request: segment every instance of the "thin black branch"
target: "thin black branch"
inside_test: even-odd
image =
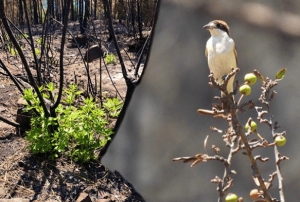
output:
[[[30,22],[28,15],[28,13],[27,4],[25,0],[23,0],[23,3],[25,14],[26,19],[27,23],[28,31],[30,42],[31,51],[32,51],[35,63],[35,69],[36,69],[38,85],[41,85],[41,81],[42,81],[41,77],[41,73],[38,63],[37,57],[34,46],[34,41],[32,35],[31,29]]]
[[[21,93],[23,94],[23,90],[16,79],[15,78],[10,72],[6,66],[0,58],[0,63],[1,67],[8,75],[13,82]]]
[[[16,127],[20,127],[21,126],[17,123],[11,121],[1,116],[0,117],[0,121],[2,121],[8,124],[9,125]]]
[[[63,64],[64,52],[64,48],[66,36],[68,19],[68,16],[70,8],[71,0],[66,0],[66,3],[64,8],[63,8],[65,11],[63,19],[63,26],[61,43],[60,54],[60,74],[59,89],[58,96],[56,102],[50,107],[50,111],[54,111],[58,106],[60,102],[62,96],[64,79],[64,68]]]
[[[124,99],[121,95],[114,82],[111,76],[107,66],[103,57],[101,57],[103,60],[104,65],[110,80],[114,88],[115,88],[116,92],[121,99],[123,102],[124,100]]]
[[[4,2],[2,1],[0,1],[0,17],[2,21],[4,27],[9,37],[17,51],[21,59],[22,63],[23,64],[31,85],[34,89],[39,99],[43,109],[46,117],[50,116],[49,115],[49,111],[47,109],[46,105],[40,92],[37,85],[31,72],[28,64],[26,59],[20,46],[16,40],[9,26],[6,15],[5,16]]]
[[[136,79],[138,77],[138,73],[143,57],[146,50],[146,47],[148,47],[150,40],[151,42],[152,33],[152,31],[149,36],[147,38],[142,48],[142,50],[139,56],[135,71],[135,74],[134,75]]]
[[[112,40],[113,40],[116,51],[118,56],[122,71],[123,76],[127,85],[131,85],[129,84],[133,82],[131,80],[128,76],[127,72],[123,59],[121,55],[119,46],[117,41],[116,38],[113,26],[110,4],[109,4],[108,0],[103,0],[103,2],[106,8],[106,12],[108,23],[110,35],[112,36]]]

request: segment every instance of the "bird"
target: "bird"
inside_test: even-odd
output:
[[[226,22],[222,20],[213,20],[204,26],[203,28],[209,31],[211,35],[206,44],[205,54],[207,58],[208,62],[208,66],[214,77],[218,83],[221,83],[227,75],[231,72],[232,68],[237,68],[237,53],[234,40],[230,37],[230,29]],[[234,92],[233,91],[234,75],[229,80],[226,88],[228,93]],[[229,107],[226,103],[223,105],[223,109]],[[224,98],[225,94],[221,91],[221,97]]]

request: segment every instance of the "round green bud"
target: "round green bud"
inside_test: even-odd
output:
[[[283,136],[278,136],[275,138],[275,142],[277,146],[284,146],[286,143],[286,138]]]
[[[252,121],[251,120],[250,128],[251,126],[251,131],[254,132],[257,130],[257,126],[256,122]],[[248,131],[249,129],[249,124],[246,124],[245,126],[245,130]]]
[[[248,85],[252,85],[256,83],[257,79],[256,75],[253,73],[249,73],[245,75],[244,80]]]
[[[251,93],[251,87],[249,85],[245,84],[239,87],[239,92],[242,94],[247,96],[248,95]]]
[[[225,201],[228,202],[237,202],[238,200],[238,199],[237,195],[233,194],[234,193],[230,193],[226,196]]]

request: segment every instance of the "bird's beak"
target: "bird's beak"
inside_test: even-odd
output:
[[[203,29],[209,30],[209,29],[213,28],[213,24],[212,23],[208,23],[210,24],[205,24],[207,25],[203,26]]]

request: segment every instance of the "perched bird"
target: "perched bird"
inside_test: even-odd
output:
[[[209,31],[211,35],[206,44],[205,54],[208,59],[208,65],[211,72],[213,72],[214,77],[217,81],[217,82],[221,83],[225,76],[230,73],[232,68],[237,68],[237,53],[235,48],[235,44],[233,40],[230,36],[230,31],[229,27],[225,21],[219,20],[215,20],[210,22],[206,25],[203,28]],[[228,82],[227,89],[228,93],[234,92],[233,91],[234,75]],[[221,97],[226,96],[222,92]]]

